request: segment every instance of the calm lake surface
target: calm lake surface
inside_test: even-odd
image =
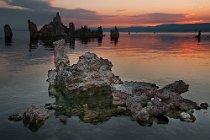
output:
[[[0,140],[22,140],[26,139],[35,140],[66,140],[129,140],[141,140],[139,139],[150,140],[158,139],[165,140],[185,140],[189,139],[194,140],[210,140],[210,111],[195,111],[196,121],[193,123],[188,123],[178,120],[170,119],[168,124],[158,124],[154,123],[149,127],[142,126],[128,117],[124,116],[113,117],[107,121],[95,125],[82,122],[79,118],[75,116],[68,118],[66,124],[61,123],[57,117],[50,117],[38,131],[34,132],[24,126],[22,122],[9,122],[8,116],[17,112],[23,111],[31,105],[43,105],[47,103],[52,103],[56,100],[48,94],[47,71],[54,68],[54,63],[53,50],[49,46],[45,46],[40,43],[37,46],[29,47],[29,32],[14,32],[14,39],[12,44],[5,44],[1,33],[0,35]],[[164,33],[158,34],[143,33],[139,34],[121,34],[120,39],[116,42],[111,42],[108,33],[101,43],[96,40],[91,40],[89,43],[76,40],[74,48],[67,43],[67,47],[69,51],[70,63],[72,64],[77,62],[79,56],[88,51],[96,53],[98,56],[109,59],[113,64],[113,72],[124,80],[131,81],[143,81],[155,83],[161,87],[167,84],[175,81],[181,79],[190,85],[190,89],[188,93],[183,94],[184,97],[195,101],[198,103],[206,102],[210,103],[210,33],[205,33],[202,38],[200,44],[194,37],[197,33]]]

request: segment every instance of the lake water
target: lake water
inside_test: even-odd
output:
[[[54,63],[53,50],[49,46],[45,46],[40,43],[36,46],[30,48],[29,36],[28,32],[23,32],[19,31],[14,33],[14,39],[12,44],[5,44],[1,33],[0,36],[0,140],[21,140],[25,139],[36,140],[63,140],[67,139],[76,140],[129,140],[137,140],[141,139],[148,140],[158,139],[165,140],[185,140],[187,139],[196,140],[200,139],[205,140],[210,140],[210,114],[209,110],[205,111],[197,111],[193,114],[196,116],[196,121],[192,123],[181,122],[180,120],[170,119],[168,124],[160,124],[154,123],[149,127],[145,127],[140,125],[136,122],[125,116],[117,116],[96,125],[82,122],[77,116],[73,116],[67,119],[67,123],[63,124],[55,116],[48,119],[42,127],[38,131],[34,132],[24,126],[22,122],[10,122],[7,117],[16,112],[23,111],[31,105],[43,105],[47,103],[52,103],[56,100],[48,94],[47,71],[54,68]],[[109,59],[113,64],[113,72],[124,80],[131,81],[143,81],[155,83],[161,87],[167,84],[175,81],[181,79],[190,85],[190,89],[188,93],[183,94],[184,97],[195,101],[198,103],[206,102],[210,103],[210,33],[205,33],[199,43],[194,37],[197,33],[164,33],[158,34],[142,33],[140,34],[121,34],[118,42],[111,42],[108,33],[102,42],[94,40],[85,43],[76,39],[74,48],[68,44],[67,45],[70,62],[72,64],[77,62],[79,56],[88,51],[96,53],[98,56]]]

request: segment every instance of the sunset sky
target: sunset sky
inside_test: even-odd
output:
[[[72,21],[79,27],[83,25],[87,25],[93,27],[101,25],[105,27],[114,26],[148,26],[163,24],[180,23],[203,23],[210,22],[210,0],[143,0],[145,1],[139,0],[0,0],[0,24],[1,26],[6,23],[10,24],[15,27],[19,28],[27,26],[27,19],[30,19],[36,23],[40,26],[51,21],[56,12],[60,12],[61,15],[65,24],[68,25],[69,22]]]

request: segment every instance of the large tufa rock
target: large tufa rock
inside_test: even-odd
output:
[[[53,84],[54,83],[59,88],[64,92],[70,92],[76,90],[85,91],[94,88],[99,88],[109,86],[113,84],[117,84],[121,83],[121,79],[113,74],[111,69],[113,65],[112,64],[109,60],[101,58],[99,58],[96,54],[88,52],[83,55],[79,57],[79,61],[75,64],[71,66],[70,66],[68,57],[65,50],[65,41],[63,40],[59,40],[54,43],[55,49],[55,62],[56,70],[54,71],[50,69],[48,76],[49,76],[48,81]],[[55,77],[55,71],[56,71],[57,71],[57,75]],[[54,82],[53,81],[54,78],[56,78]]]
[[[32,22],[29,20],[28,21],[28,29],[30,33],[30,39],[33,40],[37,40],[39,36],[39,34],[36,24]]]
[[[40,29],[39,34],[39,38],[42,40],[52,40],[52,41],[66,36],[68,32],[68,28],[65,26],[63,24],[59,13],[57,13],[55,17],[54,16],[53,21],[48,24],[45,25]]]
[[[7,24],[5,25],[4,26],[4,30],[5,38],[5,42],[11,42],[13,35],[13,33],[11,27]]]
[[[110,61],[106,59],[100,58],[96,55],[93,53],[88,52],[83,55],[79,57],[79,61],[75,64],[71,66],[66,67],[65,70],[61,71],[58,75],[57,82],[58,86],[62,87],[63,92],[68,92],[74,90],[79,90],[83,91],[94,88],[98,88],[102,87],[109,86],[113,84],[121,83],[121,80],[116,76],[112,73],[111,69],[113,65]]]

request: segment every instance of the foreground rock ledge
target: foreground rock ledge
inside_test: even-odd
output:
[[[95,123],[107,120],[112,116],[121,115],[127,115],[131,116],[132,120],[138,121],[142,125],[151,125],[154,121],[158,123],[168,123],[168,118],[180,119],[181,121],[194,122],[196,119],[194,115],[194,110],[207,109],[209,105],[206,103],[201,103],[199,107],[197,103],[187,99],[185,99],[180,95],[188,91],[189,85],[182,81],[183,80],[176,81],[160,89],[156,84],[152,83],[139,82],[127,81],[123,82],[119,77],[114,75],[111,69],[113,65],[109,60],[98,57],[96,54],[88,52],[79,57],[77,64],[71,65],[68,58],[64,40],[60,40],[54,43],[55,51],[55,70],[48,70],[49,93],[53,95],[57,98],[55,104],[49,104],[43,108],[33,107],[32,110],[35,110],[35,114],[30,108],[24,113],[15,114],[10,116],[10,120],[18,121],[27,118],[38,125],[49,117],[48,110],[55,110],[57,115],[59,113],[61,122],[65,122],[66,115],[70,116],[75,115],[80,117],[82,121],[90,123]],[[67,106],[63,107],[63,102],[71,102],[71,106]],[[105,94],[101,94],[102,89],[107,89]],[[112,102],[110,103],[109,95],[110,95]],[[27,113],[29,117],[23,116]],[[97,101],[98,106],[93,102]],[[101,103],[106,103],[103,107]],[[71,95],[71,98],[66,97]]]

